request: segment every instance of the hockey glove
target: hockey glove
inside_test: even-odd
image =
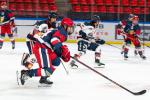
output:
[[[68,62],[70,59],[70,52],[67,46],[65,45],[64,44],[61,48],[62,50],[61,59],[62,57],[63,61]]]

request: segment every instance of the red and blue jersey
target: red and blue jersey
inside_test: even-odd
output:
[[[38,57],[36,58],[40,58],[42,57],[38,56],[39,50],[45,50],[45,52],[48,52],[48,57],[49,55],[52,63],[51,64],[55,66],[58,66],[60,63],[60,58],[62,58],[62,49],[63,45],[62,43],[67,40],[67,34],[66,30],[62,27],[58,27],[58,29],[56,30],[52,30],[46,33],[38,40],[36,42],[34,46],[34,54]],[[43,44],[43,41],[51,46],[52,49],[48,48],[47,45]],[[42,51],[39,55],[41,54],[42,55],[47,54]],[[45,58],[43,55],[42,59]],[[43,62],[46,62],[44,59]],[[39,62],[41,61],[40,59]]]
[[[61,51],[62,43],[66,41],[68,36],[66,30],[62,27],[58,27],[58,29],[56,30],[52,30],[49,32],[44,34],[44,36],[42,38],[44,41],[45,42],[49,43],[53,49],[54,51],[57,55],[58,56],[60,57],[61,55]]]
[[[2,26],[9,26],[13,24],[14,22],[14,18],[15,18],[12,12],[13,11],[11,11],[7,9],[5,10],[0,10],[0,23],[6,23]]]
[[[139,25],[137,25],[139,24],[135,25],[131,23],[130,23],[126,25],[124,29],[124,32],[129,33],[132,29],[134,32],[134,34],[139,35],[141,34],[141,29]]]

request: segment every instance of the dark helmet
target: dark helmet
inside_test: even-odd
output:
[[[100,20],[100,16],[96,15],[94,15],[93,18],[93,20]]]
[[[134,17],[136,15],[132,14],[129,14],[128,19],[130,19]]]
[[[91,22],[92,26],[94,23],[99,23],[100,21],[100,17],[98,15],[94,15],[92,18]]]
[[[58,16],[56,12],[49,12],[48,15],[49,20],[51,18],[57,18]]]

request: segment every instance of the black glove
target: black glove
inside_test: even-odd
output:
[[[116,28],[121,29],[122,27],[121,23],[120,25],[119,23],[116,27]]]
[[[96,39],[96,43],[101,44],[101,45],[105,44],[105,41],[101,39],[97,40]]]

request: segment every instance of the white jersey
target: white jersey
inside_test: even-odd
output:
[[[75,29],[78,34],[80,30],[81,30],[86,33],[86,35],[95,39],[100,39],[100,31],[99,33],[100,29],[98,28],[94,28],[93,26],[87,25],[86,25],[82,23],[79,27],[78,25],[76,29]]]

